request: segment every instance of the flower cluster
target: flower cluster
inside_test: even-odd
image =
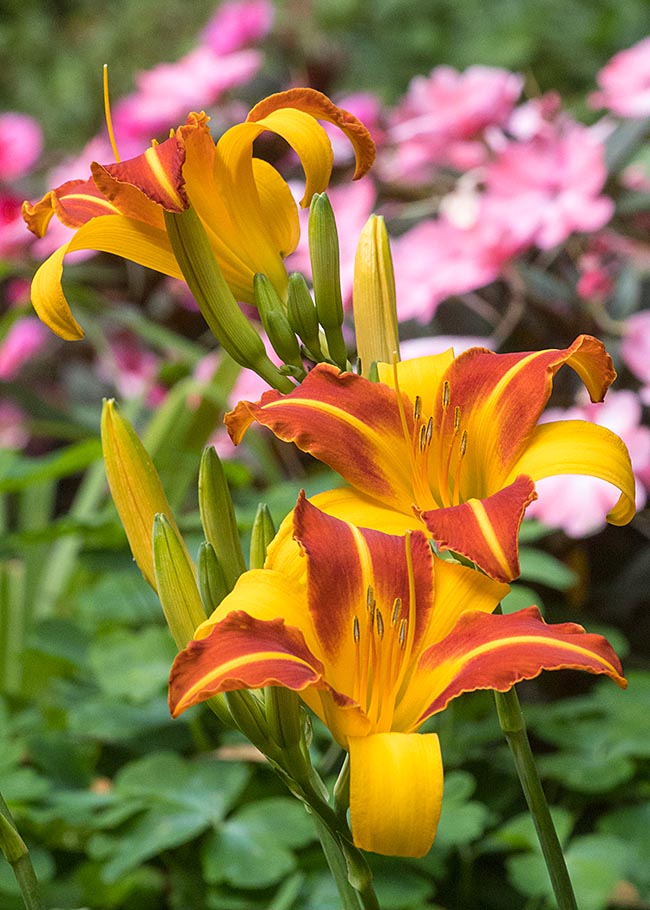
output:
[[[376,151],[369,131],[355,114],[310,88],[293,88],[264,99],[214,142],[205,112],[191,112],[169,138],[124,161],[91,164],[91,178],[67,181],[24,209],[25,220],[34,234],[44,236],[54,216],[75,232],[35,272],[31,299],[41,319],[66,340],[83,336],[61,287],[64,257],[78,249],[110,252],[185,282],[222,349],[273,387],[256,401],[241,400],[226,417],[227,430],[237,445],[254,422],[331,467],[348,484],[298,502],[268,546],[268,556],[247,571],[235,550],[231,503],[218,499],[213,454],[205,455],[198,489],[206,546],[198,577],[151,463],[131,428],[106,404],[101,431],[109,482],[138,565],[159,596],[180,651],[171,671],[169,694],[172,714],[228,693],[229,717],[261,748],[309,805],[329,817],[310,789],[304,737],[295,703],[280,717],[276,689],[292,692],[323,721],[349,758],[349,808],[354,846],[384,854],[421,857],[432,846],[441,810],[443,773],[438,735],[418,730],[456,697],[481,688],[502,692],[547,670],[566,668],[607,675],[624,688],[621,664],[606,640],[572,623],[547,625],[535,606],[502,616],[497,607],[519,574],[519,530],[526,511],[538,498],[537,482],[575,474],[607,484],[606,519],[616,526],[630,522],[650,467],[649,439],[638,442],[637,485],[625,440],[634,448],[634,433],[605,417],[604,397],[617,374],[602,342],[583,332],[565,346],[500,354],[478,345],[455,356],[453,349],[399,361],[398,315],[426,322],[449,294],[463,294],[497,278],[523,251],[550,251],[576,232],[598,232],[612,218],[602,133],[574,122],[548,98],[516,106],[523,84],[518,75],[476,67],[461,75],[446,67],[417,80],[386,121],[378,163],[379,182],[411,181],[425,199],[441,168],[463,171],[434,215],[402,234],[395,246],[397,292],[386,233],[375,215],[365,222],[376,190],[338,186],[336,210],[354,202],[338,226],[362,235],[354,257],[348,255],[342,291],[335,216],[327,196],[334,156],[323,122],[343,136],[358,179],[368,173]],[[306,231],[312,292],[301,274],[289,274],[285,260],[299,245],[301,226],[291,187],[278,169],[256,154],[256,139],[270,132],[294,150],[305,172],[301,206],[311,208]],[[544,415],[557,373],[566,365],[601,411]],[[350,287],[361,367],[354,372],[343,303]],[[203,34],[211,53],[224,53],[225,29]],[[256,323],[238,304],[254,306],[274,354],[270,355]],[[247,34],[258,37],[267,26],[262,5]],[[403,288],[404,275],[417,285],[415,294]],[[264,699],[241,694],[264,689]]]

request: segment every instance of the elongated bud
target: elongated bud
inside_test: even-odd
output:
[[[314,194],[311,204],[308,228],[308,234],[313,286],[318,318],[325,332],[330,357],[341,369],[345,369],[347,361],[347,350],[341,329],[343,322],[343,309],[340,282],[339,248],[338,235],[333,211],[326,193]]]
[[[268,357],[262,340],[241,310],[224,278],[202,224],[196,213],[191,207],[180,213],[164,212],[166,228],[177,262],[207,324],[224,349],[241,365],[254,370],[273,387],[282,392],[290,392],[294,387],[293,383],[277,369]]]
[[[156,590],[152,543],[152,531],[155,514],[162,513],[175,528],[173,515],[152,460],[129,423],[117,410],[113,400],[104,400],[101,421],[101,438],[107,477],[110,490],[135,560],[147,582]]]
[[[382,216],[371,215],[361,233],[356,253],[353,290],[353,304],[356,340],[362,375],[368,377],[373,362],[392,363],[395,352],[399,360],[399,345],[394,274],[388,236]]]
[[[219,605],[229,592],[223,571],[212,545],[205,540],[200,546],[198,556],[198,577],[200,594],[206,614],[210,615]]]
[[[297,272],[289,274],[288,285],[288,295],[287,314],[290,325],[293,330],[301,339],[309,355],[314,361],[319,362],[325,359],[320,345],[319,330],[319,323],[316,308],[303,275]]]
[[[258,507],[252,527],[250,549],[250,569],[260,569],[264,567],[268,547],[275,536],[275,527],[268,506],[261,502]]]
[[[265,275],[259,273],[254,276],[254,290],[255,300],[262,323],[273,348],[284,363],[295,366],[304,374],[299,345],[296,336],[289,323],[285,307],[272,284]]]
[[[270,736],[281,749],[291,749],[302,740],[304,729],[304,716],[302,707],[299,697],[296,692],[287,688],[278,686],[270,686],[265,689],[265,712]]]
[[[204,450],[199,469],[198,492],[200,516],[206,539],[212,547],[221,567],[228,592],[232,590],[237,579],[246,569],[232,501],[221,462],[214,448],[210,446]]]
[[[158,593],[169,628],[179,649],[184,648],[193,637],[195,629],[207,618],[197,585],[194,568],[178,530],[170,524],[165,515],[159,514],[155,516],[153,531],[153,544],[154,566]]]

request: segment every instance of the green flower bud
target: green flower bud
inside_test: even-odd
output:
[[[196,582],[194,566],[188,557],[187,551],[177,530],[164,515],[158,514],[155,518],[153,528],[153,552],[155,576],[158,593],[169,628],[179,649],[184,648],[194,636],[194,631],[207,618]]]
[[[228,592],[232,590],[238,577],[244,572],[246,568],[232,501],[221,462],[214,448],[209,447],[204,450],[199,469],[198,492],[200,516],[206,539],[213,549],[223,574]]]
[[[198,572],[199,588],[204,607],[208,615],[214,611],[229,592],[223,571],[212,545],[205,540],[200,546],[198,556]]]
[[[297,272],[289,275],[287,314],[290,325],[294,332],[300,337],[309,355],[314,361],[319,362],[324,359],[320,344],[320,328],[316,308],[303,275]]]
[[[250,568],[253,569],[263,568],[266,559],[267,549],[274,537],[276,532],[270,512],[266,504],[260,502],[252,527],[250,549]]]
[[[254,288],[255,300],[263,326],[274,349],[283,362],[302,368],[302,362],[299,345],[288,319],[285,306],[281,300],[272,284],[265,275],[259,273],[254,276]]]
[[[330,357],[341,369],[345,369],[347,362],[347,351],[341,328],[343,321],[343,310],[340,281],[339,247],[337,230],[332,208],[326,193],[314,194],[311,204],[308,230],[309,246],[315,302],[319,321],[325,331]]]

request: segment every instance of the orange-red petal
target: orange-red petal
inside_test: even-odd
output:
[[[323,665],[310,651],[299,629],[286,625],[282,619],[264,621],[253,618],[243,611],[231,612],[215,626],[207,637],[192,641],[177,656],[172,667],[169,684],[169,707],[174,718],[191,706],[217,693],[244,688],[258,688],[270,685],[279,685],[299,691],[309,686],[323,685]]]
[[[526,507],[537,497],[533,481],[527,475],[520,475],[513,483],[493,495],[481,500],[473,498],[457,506],[443,509],[436,509],[419,513],[440,549],[454,551],[475,563],[487,574],[498,581],[508,582],[519,576],[518,533]]]
[[[508,615],[473,612],[462,615],[453,631],[444,639],[425,651],[420,660],[417,675],[417,686],[412,682],[410,697],[425,696],[433,697],[418,719],[418,725],[431,715],[443,710],[452,699],[463,693],[480,689],[507,690],[520,681],[535,678],[544,670],[572,669],[607,675],[623,688],[627,686],[619,659],[609,644],[602,636],[587,632],[579,625],[571,622],[551,625],[545,623],[536,607],[530,607]]]

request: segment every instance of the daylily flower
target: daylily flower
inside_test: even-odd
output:
[[[281,439],[292,442],[339,472],[352,487],[320,494],[315,501],[321,509],[358,525],[398,533],[425,526],[438,547],[464,556],[492,577],[506,582],[518,576],[518,530],[526,507],[536,496],[534,481],[556,474],[584,474],[608,480],[621,493],[607,520],[621,526],[634,516],[634,479],[626,446],[612,431],[585,421],[568,420],[536,425],[552,391],[553,377],[564,363],[572,367],[585,384],[593,402],[602,400],[616,373],[601,342],[583,334],[569,348],[526,353],[496,354],[482,348],[472,348],[455,359],[452,351],[379,367],[379,384],[324,364],[316,366],[299,388],[285,396],[269,391],[256,403],[243,401],[225,418],[232,440],[238,443],[253,420],[269,428]]]
[[[287,184],[269,163],[253,157],[253,142],[266,129],[279,135],[298,153],[306,175],[306,189],[301,205],[308,206],[313,194],[327,188],[332,166],[332,147],[318,119],[335,123],[349,138],[356,152],[355,178],[362,176],[372,164],[375,148],[368,132],[356,118],[334,105],[325,95],[308,88],[298,88],[266,97],[251,110],[245,122],[233,126],[215,144],[209,132],[207,115],[194,112],[166,141],[154,145],[135,158],[103,166],[96,163],[91,164],[92,180],[68,181],[32,205],[24,203],[24,219],[36,236],[43,236],[53,215],[77,233],[39,267],[32,284],[32,301],[40,318],[62,337],[75,340],[84,334],[72,315],[61,287],[63,259],[69,251],[84,249],[110,252],[179,279],[183,277],[166,232],[164,212],[180,213],[192,206],[199,217],[226,280],[238,300],[253,303],[253,274],[264,272],[282,297],[286,296],[287,276],[282,259],[295,248],[299,237],[297,208]]]
[[[425,534],[419,530],[403,537],[355,527],[318,511],[301,495],[293,514],[294,533],[307,569],[287,574],[277,547],[264,569],[247,571],[210,618],[197,629],[194,640],[176,657],[170,677],[169,704],[174,716],[214,694],[242,688],[281,686],[297,691],[350,756],[350,813],[354,843],[363,849],[389,855],[420,856],[428,851],[434,839],[441,807],[443,771],[437,734],[416,732],[421,725],[461,693],[481,689],[507,690],[519,680],[535,678],[543,669],[573,668],[608,675],[624,688],[619,660],[605,640],[572,623],[546,626],[535,606],[509,615],[490,615],[508,587],[471,569],[434,557]]]

